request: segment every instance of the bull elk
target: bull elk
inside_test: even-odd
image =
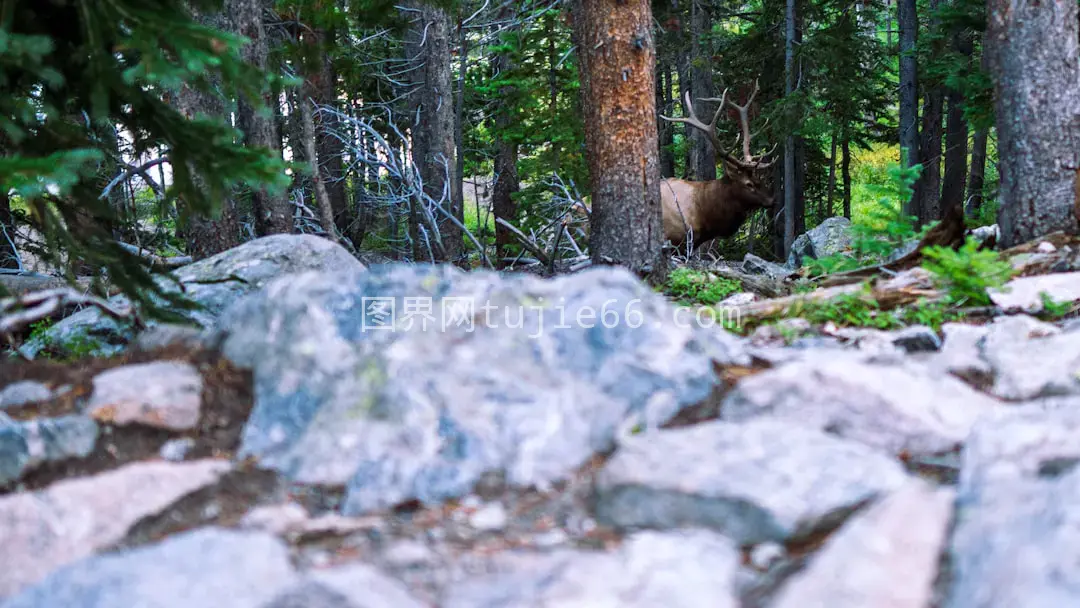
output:
[[[750,214],[758,209],[774,207],[776,201],[757,173],[770,166],[776,161],[762,162],[775,148],[756,158],[751,153],[751,135],[749,127],[748,110],[759,90],[756,80],[754,89],[745,104],[740,106],[728,99],[726,89],[720,99],[706,97],[700,101],[720,101],[716,111],[708,125],[700,120],[695,112],[688,91],[685,97],[687,118],[660,117],[664,120],[686,124],[704,132],[723,165],[723,176],[717,180],[696,181],[668,178],[661,182],[661,201],[664,238],[677,248],[682,248],[689,240],[692,250],[713,239],[730,237],[736,233]],[[715,129],[720,115],[727,105],[738,112],[742,136],[743,159],[739,159],[723,148]]]

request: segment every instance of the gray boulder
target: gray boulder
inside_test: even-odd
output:
[[[340,245],[318,236],[282,234],[258,238],[226,251],[180,268],[170,273],[175,282],[162,278],[160,283],[164,289],[175,292],[180,284],[186,296],[202,307],[190,314],[193,321],[205,327],[212,327],[217,316],[238,298],[258,289],[274,278],[291,273],[313,270],[332,271],[363,268],[362,264]],[[27,341],[22,350],[32,357],[47,346],[68,354],[109,356],[124,350],[137,336],[132,328],[105,315],[95,308],[87,308],[64,319]],[[120,308],[130,304],[126,297],[118,295],[109,300]],[[153,328],[159,323],[148,319],[147,324]]]
[[[783,422],[763,419],[743,423],[711,422],[627,440],[598,474],[595,501],[598,521],[621,529],[648,528],[667,529],[687,526],[712,528],[742,545],[773,541],[796,541],[835,526],[859,506],[901,486],[908,477],[898,461],[863,445]]]
[[[663,423],[684,407],[703,401],[720,381],[713,364],[750,363],[739,339],[717,328],[706,328],[676,314],[672,305],[623,268],[597,268],[550,280],[480,271],[465,273],[451,266],[403,265],[376,266],[363,273],[309,273],[274,282],[229,310],[221,320],[224,353],[237,364],[254,369],[255,406],[243,435],[240,457],[253,456],[297,482],[348,486],[343,509],[351,515],[412,500],[436,502],[466,494],[481,477],[501,474],[511,486],[545,486],[565,476],[597,452],[613,446],[620,428]],[[404,315],[418,304],[434,314],[424,327],[420,318]],[[385,317],[373,313],[376,302],[384,305]]]
[[[187,608],[221,606],[232,608],[263,608],[277,596],[283,586],[295,582],[297,576],[290,562],[288,549],[283,542],[269,534],[206,528],[169,538],[159,543],[121,552],[91,557],[58,569],[41,582],[0,604],[0,608],[120,608]]]
[[[739,422],[763,416],[773,417],[861,442],[895,455],[932,456],[953,452],[966,439],[972,427],[981,416],[1003,406],[1002,402],[975,390],[956,377],[913,362],[901,361],[878,362],[834,355],[822,356],[820,351],[814,355],[744,379],[723,400],[721,418]]]
[[[1080,528],[1077,524],[1077,508],[1080,498],[1080,411],[1072,409],[1045,410],[1023,407],[983,420],[976,428],[964,451],[958,494],[958,509],[949,555],[951,578],[946,601],[939,604],[948,608],[986,608],[1022,606],[1048,607],[1080,605]]]
[[[792,245],[786,264],[788,268],[796,269],[802,266],[805,257],[819,259],[840,253],[851,247],[852,237],[850,230],[851,221],[841,216],[835,216],[826,219],[809,231],[796,238]]]
[[[453,585],[439,605],[443,608],[515,608],[525,606],[618,606],[625,608],[696,608],[706,606],[713,608],[735,608],[740,605],[735,591],[735,576],[740,556],[735,545],[720,535],[704,530],[684,530],[663,533],[647,531],[630,535],[619,549],[611,552],[562,550],[547,553],[515,552],[492,559],[485,575],[472,578]]]

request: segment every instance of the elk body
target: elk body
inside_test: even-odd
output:
[[[690,245],[690,251],[716,238],[725,238],[734,235],[750,215],[758,209],[775,207],[775,200],[769,188],[763,183],[759,173],[773,163],[761,161],[773,151],[756,158],[751,153],[751,136],[748,119],[748,109],[758,91],[756,82],[755,87],[746,103],[740,106],[729,100],[725,89],[712,120],[707,124],[696,117],[688,91],[685,97],[687,118],[660,117],[671,122],[680,122],[704,131],[722,164],[724,174],[718,180],[690,181],[673,178],[662,180],[660,187],[664,238],[678,249]],[[723,148],[715,131],[717,120],[727,104],[738,112],[742,134],[743,159],[737,158]]]

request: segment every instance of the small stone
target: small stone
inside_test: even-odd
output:
[[[428,545],[418,541],[409,539],[403,539],[392,544],[383,552],[382,557],[388,564],[404,567],[408,567],[432,562],[435,555]]]
[[[0,410],[18,407],[29,403],[47,401],[53,397],[53,391],[47,386],[39,382],[26,380],[10,384],[0,390]]]
[[[1056,247],[1050,242],[1042,241],[1037,247],[1037,251],[1041,253],[1052,253],[1056,251]]]
[[[499,502],[487,504],[471,515],[469,522],[476,530],[487,531],[501,530],[507,525],[508,515],[504,506]]]
[[[764,542],[753,547],[750,554],[750,560],[754,567],[760,570],[767,570],[775,563],[782,559],[786,553],[783,546],[774,542]]]
[[[553,547],[565,544],[569,538],[565,531],[557,528],[549,531],[537,534],[532,537],[532,544],[537,547]]]
[[[194,440],[190,438],[181,438],[168,441],[160,449],[159,454],[164,460],[173,461],[183,461],[189,452],[195,448],[196,444]]]
[[[191,364],[169,361],[159,361],[150,363],[124,366],[112,369],[100,374],[93,379],[93,391],[86,409],[87,413],[97,420],[122,425],[134,423],[170,430],[188,430],[194,428],[199,420],[203,383],[201,375]]]

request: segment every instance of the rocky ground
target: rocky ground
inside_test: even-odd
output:
[[[207,330],[155,324],[140,335],[89,308],[32,337],[25,351],[54,357],[91,352],[97,357],[0,364],[0,607],[458,608],[547,606],[924,608],[1080,606],[1080,327],[1036,318],[1031,295],[1050,290],[1062,301],[1080,285],[1068,263],[1042,275],[1038,286],[1018,282],[1001,314],[979,321],[888,331],[801,327],[797,338],[765,330],[742,336],[682,315],[668,300],[619,268],[595,268],[552,279],[426,266],[362,264],[331,243],[308,235],[263,238],[176,271]],[[1074,257],[1066,246],[1027,255],[1027,264]],[[395,326],[383,325],[371,298],[392,299]],[[433,322],[403,314],[431,302]]]

